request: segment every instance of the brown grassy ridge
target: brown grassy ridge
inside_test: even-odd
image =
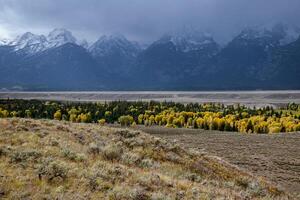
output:
[[[82,124],[56,121],[23,119],[13,118],[15,119],[0,119],[0,199],[111,199],[115,200],[130,199],[142,200],[147,199],[159,200],[166,199],[289,199],[291,198],[275,186],[261,179],[255,177],[215,157],[199,152],[184,149],[175,143],[169,143],[164,140],[139,131],[114,128],[101,126],[94,124]]]

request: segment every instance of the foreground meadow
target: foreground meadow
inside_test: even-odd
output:
[[[106,127],[95,124],[89,124],[13,118],[13,119],[0,119],[0,199],[7,199],[135,199],[139,200],[148,199],[276,199],[288,199],[292,198],[272,184],[243,171],[216,157],[203,153],[182,148],[177,143],[167,142],[163,140],[139,131]]]

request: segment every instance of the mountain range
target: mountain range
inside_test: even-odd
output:
[[[97,41],[90,45],[84,40],[79,42],[70,31],[63,29],[55,29],[46,36],[38,35],[28,32],[11,41],[0,38],[0,90],[19,90],[230,90],[285,89],[300,89],[300,29],[281,24],[277,24],[271,27],[255,28],[247,28],[243,30],[225,45],[219,45],[210,34],[194,30],[187,30],[166,34],[145,48],[136,42],[129,41],[122,35],[101,36]]]

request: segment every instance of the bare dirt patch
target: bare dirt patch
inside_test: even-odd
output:
[[[290,192],[299,194],[300,188],[300,133],[288,134],[265,135],[253,134],[223,133],[215,131],[196,130],[186,129],[172,129],[156,127],[139,127],[144,131],[150,133],[168,140],[176,140],[187,148],[192,148],[202,150],[225,159],[229,162],[256,175],[261,176],[281,186]]]

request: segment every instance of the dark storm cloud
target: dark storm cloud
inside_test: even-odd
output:
[[[0,34],[6,32],[13,34],[24,32],[28,30],[38,33],[44,33],[56,27],[64,27],[73,31],[76,35],[93,40],[104,34],[121,33],[132,39],[149,41],[155,39],[164,33],[185,26],[191,26],[206,31],[212,32],[214,36],[220,40],[227,39],[238,32],[242,28],[246,26],[259,25],[266,24],[272,22],[285,22],[300,26],[300,0],[0,0]]]

